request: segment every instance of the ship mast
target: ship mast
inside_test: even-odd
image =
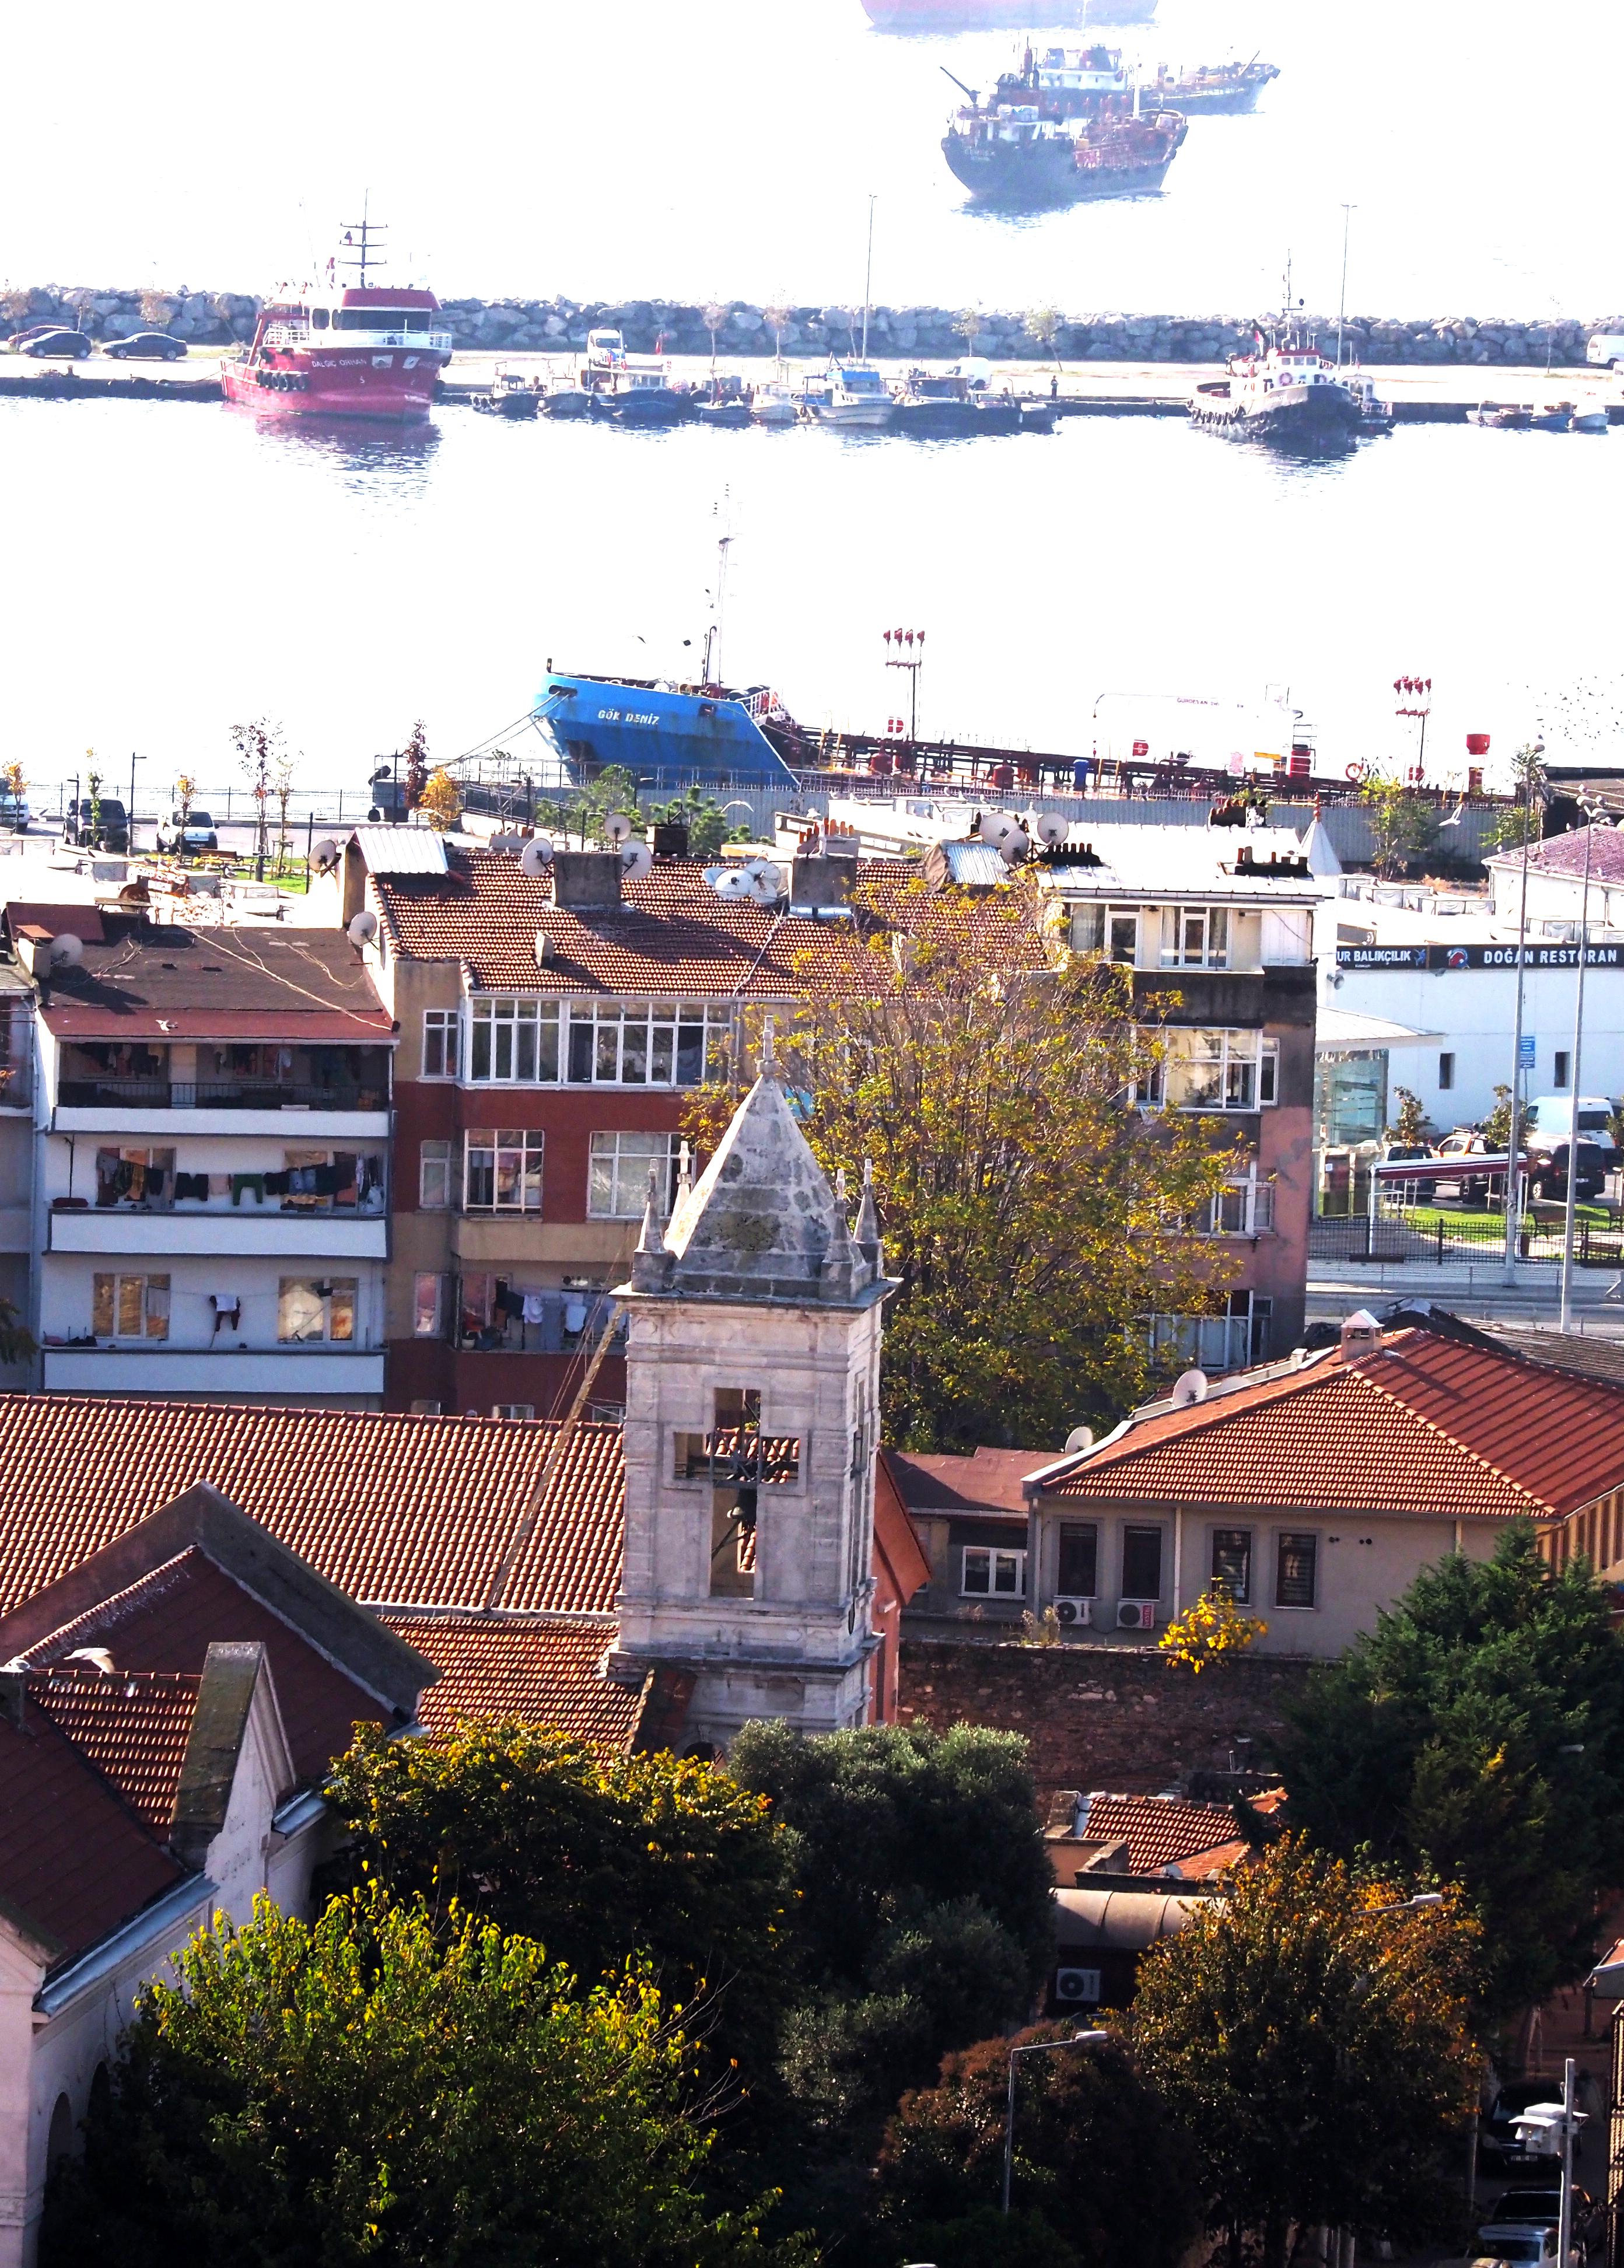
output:
[[[355,272],[356,284],[363,289],[367,285],[369,266],[374,269],[383,266],[383,232],[370,224],[370,189],[364,194],[363,218],[360,223],[346,225],[342,246],[351,256],[337,258],[335,265]]]

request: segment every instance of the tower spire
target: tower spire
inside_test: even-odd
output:
[[[669,1280],[673,1259],[665,1241],[658,1204],[658,1164],[650,1164],[647,1194],[641,1228],[632,1263],[632,1283],[637,1290],[654,1291],[665,1289]]]
[[[873,1173],[871,1160],[865,1158],[863,1163],[863,1192],[855,1233],[857,1248],[878,1278],[884,1274],[880,1230],[873,1189]]]

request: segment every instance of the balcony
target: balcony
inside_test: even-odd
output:
[[[48,1217],[47,1251],[55,1254],[87,1254],[100,1256],[260,1256],[279,1258],[309,1256],[332,1261],[389,1258],[389,1222],[383,1211],[365,1214],[295,1208],[262,1210],[247,1203],[235,1210],[228,1204],[146,1211],[121,1208],[52,1209]]]
[[[391,1128],[386,1091],[373,1087],[234,1080],[208,1082],[144,1078],[86,1078],[64,1076],[59,1080],[54,1123],[57,1130],[121,1134],[173,1132],[173,1113],[186,1112],[188,1132],[328,1136],[340,1138],[386,1137]]]
[[[385,1358],[383,1352],[329,1347],[217,1351],[202,1348],[47,1348],[43,1351],[43,1386],[47,1391],[108,1394],[146,1393],[162,1396],[200,1395],[219,1398],[274,1395],[376,1397],[384,1392]]]

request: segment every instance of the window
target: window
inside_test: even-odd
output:
[[[1228,1182],[1211,1201],[1205,1226],[1209,1233],[1255,1235],[1273,1227],[1273,1179],[1246,1178]]]
[[[424,1012],[422,1077],[456,1079],[459,1067],[459,1012],[453,1010],[430,1010]]]
[[[1565,1050],[1556,1050],[1554,1056],[1554,1086],[1559,1090],[1565,1089],[1569,1086],[1570,1053]]]
[[[1317,1535],[1303,1533],[1283,1533],[1278,1537],[1275,1593],[1275,1607],[1282,1609],[1312,1609],[1316,1605]]]
[[[420,1338],[434,1338],[441,1336],[444,1326],[444,1278],[437,1273],[418,1273],[414,1276],[413,1335]]]
[[[452,1144],[447,1140],[426,1140],[420,1145],[419,1205],[420,1210],[446,1210],[452,1205]]]
[[[588,1195],[588,1217],[606,1219],[640,1219],[647,1198],[650,1167],[657,1168],[656,1202],[662,1218],[670,1212],[673,1199],[680,1138],[674,1134],[615,1131],[592,1135]]]
[[[1123,1529],[1121,1597],[1134,1600],[1157,1601],[1161,1598],[1163,1541],[1161,1528],[1128,1526]]]
[[[1025,1595],[1025,1550],[974,1547],[963,1548],[961,1593],[963,1596],[1021,1598]]]
[[[1197,967],[1224,968],[1228,963],[1229,912],[1226,908],[1189,908],[1166,907],[1163,911],[1162,966],[1166,967]]]
[[[1274,1104],[1277,1097],[1278,1042],[1253,1029],[1182,1027],[1174,1026],[1159,1034],[1164,1054],[1148,1081],[1147,1099],[1156,1106],[1209,1110],[1252,1110]]]
[[[600,999],[571,1003],[569,1016],[568,1079],[570,1083],[687,1086],[702,1082],[712,1057],[726,1044],[731,1015],[725,1005],[691,1002]]]
[[[498,1403],[492,1405],[491,1414],[493,1418],[511,1420],[533,1420],[534,1417],[534,1405],[531,1403]]]
[[[1448,1092],[1454,1087],[1455,1057],[1453,1052],[1442,1052],[1438,1058],[1437,1085],[1440,1092]]]
[[[1062,1524],[1059,1534],[1057,1591],[1062,1596],[1093,1597],[1097,1593],[1098,1531],[1094,1525],[1068,1524]]]
[[[1237,1605],[1250,1602],[1251,1530],[1224,1528],[1213,1531],[1211,1540],[1210,1580],[1214,1590],[1222,1588]]]
[[[173,1148],[99,1148],[96,1152],[96,1207],[103,1208],[124,1205],[150,1209],[155,1205],[167,1210],[174,1196],[174,1152]],[[170,1096],[167,1086],[134,1098],[138,1101],[167,1104]]]
[[[278,1287],[278,1342],[293,1344],[353,1342],[356,1331],[356,1279],[283,1279]]]
[[[169,1331],[171,1278],[169,1275],[120,1275],[99,1273],[93,1276],[92,1331],[96,1339],[143,1340],[167,1340]]]
[[[789,1485],[798,1478],[800,1442],[797,1437],[770,1437],[761,1432],[761,1398],[759,1389],[716,1388],[713,1396],[713,1428],[706,1433],[679,1430],[674,1436],[673,1477],[679,1481],[707,1481],[715,1488],[748,1488]]]
[[[539,1211],[541,1204],[543,1136],[540,1130],[506,1129],[503,1130],[469,1130],[465,1136],[465,1207],[474,1211]]]
[[[310,319],[312,326],[315,330],[323,330],[328,327],[330,318],[328,310],[324,307],[318,307],[312,310]]]
[[[478,996],[470,1002],[469,1079],[477,1083],[554,1083],[559,1079],[561,1003],[532,997]]]
[[[1139,909],[1093,902],[1076,905],[1072,912],[1071,944],[1074,952],[1101,953],[1113,961],[1132,966],[1138,959]]]

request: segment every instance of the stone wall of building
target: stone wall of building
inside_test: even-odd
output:
[[[901,1654],[900,1719],[942,1730],[965,1721],[1018,1732],[1028,1739],[1040,1794],[1058,1787],[1151,1793],[1187,1784],[1192,1772],[1228,1770],[1232,1762],[1262,1761],[1267,1742],[1280,1728],[1282,1704],[1302,1689],[1312,1665],[1293,1660],[1233,1659],[1195,1676],[1151,1651],[1077,1643],[1043,1648],[1018,1643],[911,1640],[905,1638]],[[1252,1748],[1236,1750],[1237,1739],[1250,1739]]]
[[[446,300],[444,308],[459,350],[567,353],[584,344],[589,328],[620,328],[632,350],[709,355],[712,345],[730,358],[784,352],[801,358],[855,352],[861,341],[861,309],[807,305],[768,309],[739,301],[708,307],[657,299],[601,303],[516,298]],[[1047,359],[1203,363],[1219,360],[1253,341],[1252,316],[964,310],[915,306],[870,311],[870,350],[879,358],[958,357],[968,350],[997,361]],[[1624,328],[1624,318],[1386,317],[1362,314],[1348,318],[1343,334],[1359,358],[1371,364],[1583,364],[1592,332]],[[153,328],[203,345],[249,338],[261,301],[247,294],[177,289],[143,291],[47,285],[0,293],[0,334],[47,320],[78,326],[98,339]],[[1335,336],[1335,318],[1323,313],[1299,319],[1324,342]]]

